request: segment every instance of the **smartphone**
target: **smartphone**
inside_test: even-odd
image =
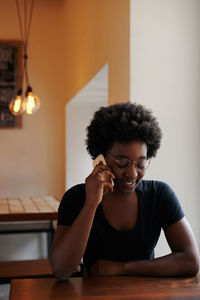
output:
[[[100,156],[99,154],[93,162],[93,167],[95,167],[97,165],[101,162],[104,164],[102,165],[107,165],[104,157],[101,153]]]
[[[102,165],[107,165],[104,157],[101,153],[100,156],[99,154],[93,162],[93,167],[94,167],[100,163],[101,162],[104,164]],[[103,180],[108,182],[112,184],[113,187],[114,185],[114,184],[113,180],[110,175],[105,174],[101,174],[103,175]],[[104,187],[104,192],[107,192],[109,189],[109,187]]]

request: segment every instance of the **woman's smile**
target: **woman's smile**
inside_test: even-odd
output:
[[[114,183],[114,190],[125,194],[134,192],[136,187],[142,179],[145,173],[142,168],[143,164],[138,164],[137,162],[145,161],[147,154],[147,147],[145,143],[141,141],[133,141],[133,142],[126,144],[114,143],[112,148],[109,152],[107,158],[108,165],[110,166],[115,176]],[[128,164],[123,162],[128,161]]]
[[[116,178],[114,188],[115,189],[124,193],[129,193],[134,191],[139,182],[139,179],[120,179]]]

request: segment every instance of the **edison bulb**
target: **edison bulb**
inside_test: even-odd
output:
[[[34,95],[33,95],[32,91],[28,91],[25,99],[26,109],[26,113],[29,114],[33,114],[39,109],[40,105],[40,101],[38,97]]]
[[[18,94],[9,104],[9,109],[12,114],[17,116],[18,115],[22,114],[25,110],[26,107],[21,94]]]

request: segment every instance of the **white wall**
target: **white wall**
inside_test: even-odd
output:
[[[200,203],[199,199],[200,191],[200,186],[199,182],[200,174],[200,161],[199,157],[200,145],[199,129],[200,97],[200,0],[131,0],[131,92],[130,90],[131,99],[144,105],[152,109],[154,113],[158,118],[164,135],[161,148],[156,159],[152,163],[146,178],[159,179],[167,182],[175,191],[180,200],[186,216],[191,224],[200,248],[200,223],[199,219]],[[161,241],[158,246],[156,253],[160,255],[168,252],[168,248],[162,236]]]
[[[89,82],[66,106],[66,190],[73,186],[79,183],[84,183],[87,176],[91,173],[92,169],[92,161],[86,149],[85,141],[86,137],[86,127],[89,125],[90,121],[93,117],[94,112],[101,106],[106,106],[108,102],[108,65],[106,64]]]
[[[89,124],[89,120],[92,118],[93,114],[96,109],[88,105],[80,104],[75,104],[69,105],[68,103],[66,111],[66,124],[67,132],[66,130],[67,135],[66,140],[66,190],[75,185],[80,183],[84,183],[86,178],[92,170],[92,161],[89,155],[86,150],[86,147],[84,143],[86,138],[86,128]]]

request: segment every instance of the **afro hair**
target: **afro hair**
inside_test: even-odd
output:
[[[126,144],[136,140],[140,140],[144,142],[147,146],[147,158],[155,157],[158,150],[160,146],[162,135],[161,130],[158,123],[156,119],[152,114],[152,112],[141,105],[129,102],[125,103],[120,103],[116,104],[106,107],[102,107],[97,111],[96,111],[92,120],[90,124],[87,128],[87,136],[86,143],[87,149],[93,160],[100,154],[106,155],[108,151],[112,148],[112,145],[116,142],[123,144]]]

